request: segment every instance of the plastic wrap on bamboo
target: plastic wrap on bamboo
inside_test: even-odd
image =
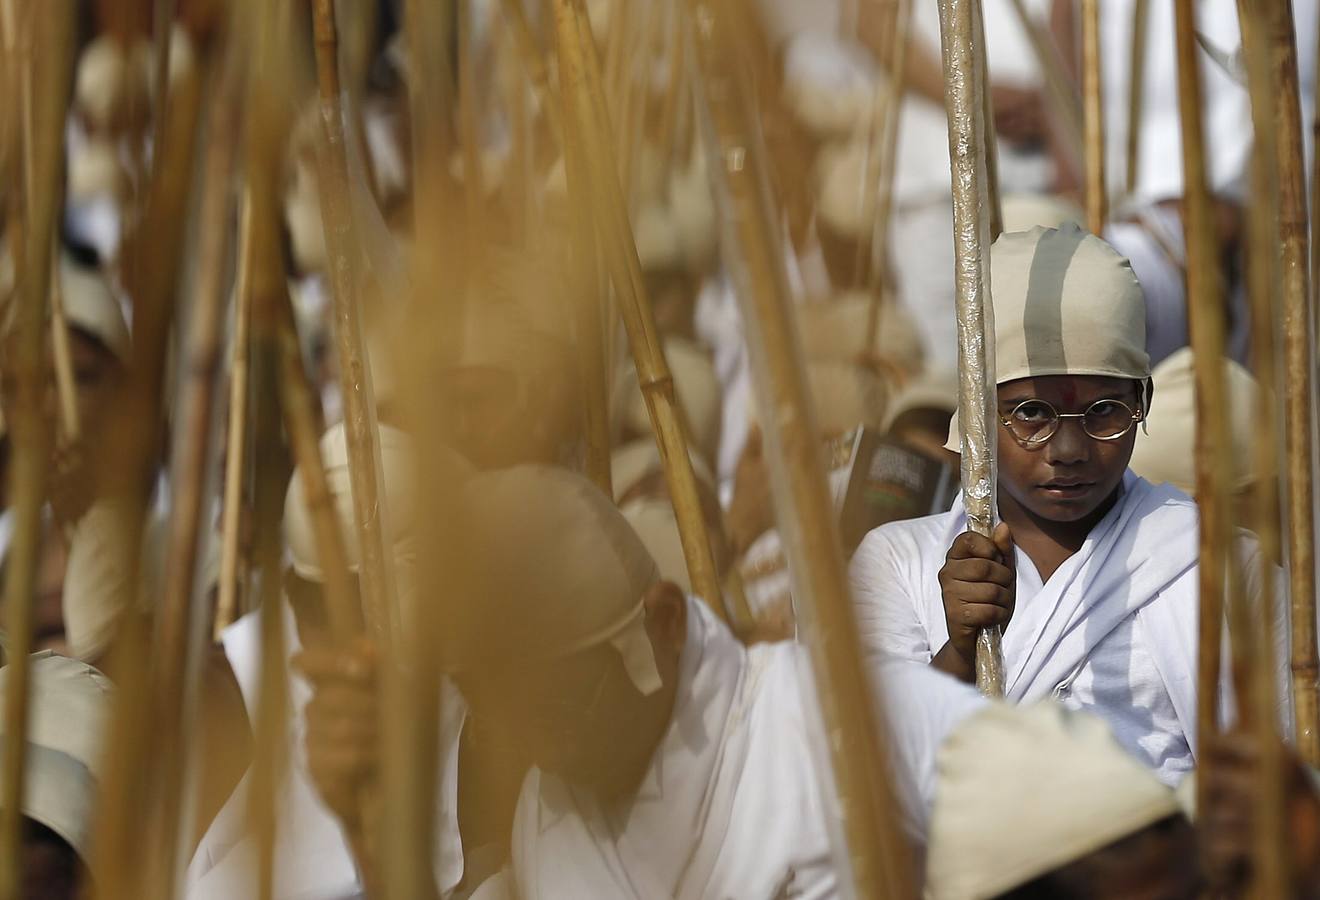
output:
[[[993,311],[988,297],[990,236],[984,126],[982,116],[984,85],[978,82],[984,48],[976,42],[977,0],[940,0],[940,12],[952,172],[954,221],[956,309],[959,350],[959,420],[962,434],[961,467],[964,500],[970,530],[989,537],[994,527],[996,486],[994,413],[995,375]],[[1004,682],[999,628],[983,630],[978,638],[976,666],[978,687],[988,695],[1003,696]]]

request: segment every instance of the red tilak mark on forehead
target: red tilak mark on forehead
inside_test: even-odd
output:
[[[1069,409],[1077,403],[1077,391],[1075,385],[1071,383],[1067,383],[1060,388],[1060,399]]]

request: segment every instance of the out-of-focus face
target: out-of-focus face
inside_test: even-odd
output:
[[[512,667],[504,671],[461,681],[461,688],[475,718],[482,720],[492,734],[522,750],[541,768],[576,784],[607,789],[622,779],[622,762],[632,756],[627,750],[638,734],[638,725],[648,718],[648,700],[633,685],[616,650],[605,644],[554,662],[532,666]]]
[[[111,399],[122,378],[123,367],[117,358],[99,342],[75,329],[70,329],[72,365],[80,424],[83,435],[90,437],[103,433],[104,424],[112,410]],[[49,392],[47,404],[57,404],[58,398]],[[50,405],[50,413],[54,413],[56,406]],[[53,375],[49,383],[53,384]]]
[[[681,638],[676,643],[673,636],[685,627],[683,596],[671,585],[661,582],[663,611],[657,615],[648,610],[647,630],[664,687],[648,696],[639,692],[625,668],[620,654],[610,644],[598,645],[563,658],[542,662],[489,668],[459,675],[456,679],[472,715],[491,737],[548,772],[607,797],[618,796],[635,787],[668,724],[672,708]]]
[[[1094,514],[1117,489],[1128,466],[1136,440],[1136,424],[1115,440],[1099,440],[1087,433],[1080,418],[1062,418],[1052,438],[1035,444],[1020,440],[1009,427],[997,422],[1000,491],[1035,517],[1052,522],[1076,522]],[[1096,376],[1048,376],[1011,381],[998,386],[998,417],[1012,420],[1020,433],[1047,414],[1040,400],[1062,414],[1078,414],[1092,411],[1092,422],[1110,420],[1116,422],[1128,415],[1119,402],[1134,412],[1141,408],[1136,381]]]

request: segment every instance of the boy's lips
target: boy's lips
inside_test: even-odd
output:
[[[1038,490],[1050,497],[1056,499],[1074,499],[1082,497],[1089,493],[1095,486],[1095,482],[1078,479],[1054,479],[1038,485]]]

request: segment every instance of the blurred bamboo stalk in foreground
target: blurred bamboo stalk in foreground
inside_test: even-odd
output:
[[[249,394],[251,297],[250,254],[244,250],[252,239],[251,202],[244,200],[239,227],[239,248],[234,294],[234,308],[229,376],[225,466],[222,494],[221,563],[212,640],[219,641],[222,632],[240,617],[240,592],[247,590],[246,567],[242,566],[241,529],[245,503],[245,484],[248,467],[248,402]]]
[[[1253,366],[1263,397],[1255,408],[1254,449],[1256,480],[1253,490],[1253,528],[1265,566],[1281,557],[1278,448],[1278,392],[1275,347],[1282,259],[1286,272],[1288,220],[1284,211],[1282,153],[1279,130],[1283,85],[1273,64],[1272,18],[1280,8],[1291,32],[1291,11],[1273,0],[1238,0],[1238,13],[1248,72],[1255,139],[1250,169],[1254,199],[1248,212],[1247,274]],[[1278,723],[1275,649],[1273,639],[1278,583],[1268,570],[1260,580],[1258,599],[1241,592],[1229,597],[1229,622],[1236,688],[1243,726],[1256,736],[1260,753],[1253,796],[1253,894],[1260,897],[1285,897],[1290,886],[1284,746]],[[1301,210],[1303,234],[1306,210]],[[1309,432],[1310,416],[1303,421]],[[1299,158],[1290,157],[1295,168]]]
[[[42,411],[45,380],[45,324],[51,285],[51,248],[59,217],[58,202],[63,160],[63,130],[67,95],[71,79],[75,8],[69,0],[56,0],[40,11],[28,8],[26,38],[35,50],[26,56],[28,81],[32,87],[29,119],[32,125],[28,159],[31,180],[21,263],[18,267],[16,308],[5,348],[11,362],[5,377],[12,379],[14,402],[9,426],[12,452],[8,498],[13,517],[13,533],[5,564],[4,600],[5,652],[9,673],[4,692],[3,766],[0,770],[0,900],[19,900],[21,879],[22,806],[29,707],[29,653],[31,649],[38,555],[43,538],[42,508],[46,493],[51,433]]]
[[[874,169],[868,172],[867,187],[875,186],[876,194],[872,226],[864,250],[869,253],[872,264],[869,288],[871,292],[865,347],[875,347],[878,336],[880,313],[894,275],[890,251],[890,231],[892,226],[898,140],[906,82],[907,50],[911,37],[912,0],[894,0],[890,34],[891,40],[888,73],[881,106],[882,114],[871,141],[876,145]]]
[[[1011,0],[1011,9],[1027,36],[1044,79],[1046,100],[1052,114],[1053,125],[1063,149],[1069,155],[1071,164],[1079,164],[1084,160],[1083,115],[1081,100],[1075,84],[1050,33],[1026,8],[1025,0]]]
[[[1191,343],[1194,356],[1196,435],[1196,497],[1200,514],[1200,560],[1196,746],[1204,746],[1219,729],[1219,690],[1226,586],[1238,580],[1229,573],[1238,569],[1231,548],[1231,508],[1228,493],[1230,463],[1227,412],[1222,401],[1224,394],[1225,329],[1222,278],[1212,229],[1214,210],[1207,177],[1203,123],[1203,101],[1193,0],[1175,0],[1176,50],[1184,180],[1184,223],[1187,249],[1186,286]],[[1212,779],[1204,776],[1197,781],[1198,805],[1207,802],[1203,792]]]
[[[586,185],[570,183],[570,195],[589,198],[596,230],[615,291],[662,460],[679,528],[679,533],[694,592],[705,600],[720,618],[728,620],[723,597],[675,395],[673,381],[659,338],[644,281],[624,198],[616,172],[620,171],[610,141],[610,125],[602,110],[600,80],[593,46],[583,38],[591,32],[580,0],[555,0],[562,96],[566,107],[566,132],[579,130],[581,139],[570,151],[585,157],[585,165],[577,164],[571,169],[592,176]]]
[[[175,889],[178,869],[188,861],[179,857],[192,836],[184,818],[190,752],[196,720],[199,668],[197,630],[206,627],[205,615],[195,591],[201,528],[209,497],[210,477],[217,455],[212,452],[215,396],[223,344],[223,317],[229,286],[233,199],[233,174],[238,155],[236,141],[228,139],[240,129],[241,71],[233,59],[222,61],[209,98],[206,151],[202,166],[196,252],[197,261],[183,353],[183,369],[170,464],[171,503],[164,566],[153,644],[153,739],[161,749],[153,773],[152,847],[147,867],[156,874],[148,877],[148,895],[167,896]]]
[[[381,499],[382,489],[378,425],[363,332],[360,288],[362,284],[360,251],[351,205],[351,188],[344,122],[345,116],[339,73],[338,41],[332,0],[314,0],[315,40],[321,117],[323,128],[318,182],[321,196],[333,303],[355,520],[360,546],[362,594],[365,617],[371,632],[387,646],[394,632],[392,568],[386,554]],[[476,171],[469,176],[480,179]]]
[[[803,635],[810,650],[824,727],[830,736],[830,760],[847,847],[839,848],[840,878],[856,897],[914,897],[910,847],[898,824],[897,809],[888,776],[886,737],[859,648],[837,523],[829,491],[799,344],[794,334],[791,296],[778,232],[771,210],[766,163],[753,120],[754,101],[737,74],[742,61],[726,5],[690,0],[691,34],[699,73],[696,104],[724,232],[724,243],[736,263],[733,269],[738,300],[748,329],[748,342],[769,460],[776,519],[786,548]]]
[[[1291,656],[1297,749],[1309,766],[1320,766],[1320,658],[1317,654],[1316,607],[1316,548],[1313,450],[1315,388],[1314,313],[1311,304],[1311,275],[1308,271],[1308,228],[1305,161],[1303,150],[1297,43],[1291,0],[1268,0],[1260,17],[1261,41],[1267,45],[1268,66],[1273,76],[1270,94],[1274,99],[1275,118],[1266,127],[1273,135],[1278,175],[1277,206],[1278,226],[1277,245],[1281,250],[1281,292],[1283,348],[1283,384],[1288,533],[1287,550],[1292,629]]]

